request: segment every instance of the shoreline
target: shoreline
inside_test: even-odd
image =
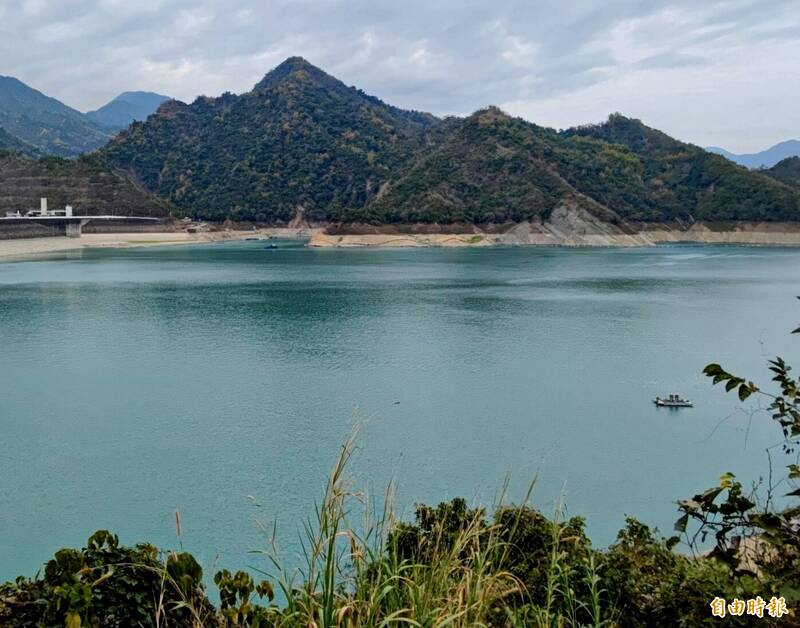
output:
[[[0,262],[37,259],[51,254],[97,248],[140,248],[200,244],[228,241],[239,241],[251,238],[267,238],[272,237],[293,239],[310,237],[315,230],[284,228],[264,228],[254,231],[212,231],[199,233],[173,232],[86,233],[77,238],[68,238],[64,236],[31,238],[19,238],[0,240]]]
[[[522,239],[504,234],[491,234],[469,235],[453,233],[431,234],[336,234],[316,233],[307,244],[312,248],[481,248],[506,246],[515,246],[581,248],[626,248],[649,247],[668,244],[727,245],[777,247],[800,247],[800,232],[748,232],[730,231],[710,232],[706,234],[692,234],[676,232],[649,232],[645,231],[628,234],[584,234],[561,237],[535,236],[528,239]]]
[[[546,221],[533,221],[501,226],[460,225],[460,229],[437,225],[350,225],[332,229],[332,233],[320,230],[313,234],[307,246],[321,248],[391,247],[476,247],[497,246],[630,247],[646,247],[670,243],[725,244],[773,246],[800,246],[800,223],[739,222],[711,223],[699,221],[688,224],[675,223],[658,223],[608,222],[577,208],[561,206],[555,209]]]
[[[327,233],[324,227],[303,228],[263,227],[255,230],[227,230],[190,233],[184,231],[152,232],[86,233],[79,238],[55,237],[21,238],[0,240],[0,261],[31,260],[58,253],[97,248],[139,248],[199,244],[260,238],[307,239],[310,248],[480,248],[498,246],[604,247],[649,247],[664,244],[723,244],[749,246],[800,247],[800,223],[779,223],[741,224],[725,229],[714,229],[703,223],[696,223],[685,229],[663,224],[649,224],[637,230],[623,230],[607,223],[575,223],[572,215],[573,223],[568,225],[521,223],[501,232],[485,231],[473,226],[468,232],[441,232],[437,233],[401,232],[392,227],[375,228],[369,233]]]

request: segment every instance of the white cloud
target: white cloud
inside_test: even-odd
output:
[[[201,37],[203,33],[208,31],[211,24],[215,16],[214,12],[205,8],[183,9],[176,16],[173,24],[175,36],[179,38],[192,38]]]
[[[784,139],[800,136],[800,110],[795,105],[800,94],[800,39],[793,37],[764,37],[764,33],[776,32],[769,22],[741,24],[735,30],[730,22],[704,23],[715,15],[707,10],[695,14],[687,9],[670,8],[653,15],[622,21],[609,30],[607,38],[600,35],[585,46],[600,55],[604,50],[616,61],[606,69],[604,79],[586,86],[537,98],[507,100],[502,105],[510,112],[549,126],[566,127],[581,122],[599,122],[614,110],[636,117],[681,139],[703,145],[720,145],[735,151],[759,150]],[[796,14],[782,17],[799,24]]]
[[[398,106],[440,113],[467,113],[488,104],[499,104],[540,124],[566,126],[599,120],[617,109],[697,144],[716,143],[735,150],[757,149],[777,140],[800,136],[797,102],[800,92],[796,60],[800,58],[800,4],[795,0],[749,0],[697,2],[693,0],[610,0],[602,4],[588,0],[422,1],[317,0],[313,1],[203,0],[0,0],[0,73],[12,75],[82,110],[95,108],[122,91],[136,89],[158,91],[189,101],[199,94],[245,91],[287,56],[301,55],[343,80]]]

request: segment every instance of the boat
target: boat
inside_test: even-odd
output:
[[[663,398],[657,396],[654,400],[655,405],[661,407],[693,407],[693,403],[689,400],[682,397],[678,394],[671,394]]]
[[[264,247],[266,249],[277,249],[278,247],[278,245],[274,243],[271,243]]]

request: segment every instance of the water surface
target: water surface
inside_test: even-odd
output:
[[[408,513],[415,501],[433,502],[456,496],[488,502],[510,472],[512,497],[519,498],[530,478],[539,473],[534,503],[548,513],[563,494],[569,514],[583,514],[597,544],[609,544],[628,513],[669,532],[676,515],[674,501],[713,484],[727,469],[750,481],[766,471],[765,450],[779,435],[763,414],[752,416],[700,375],[701,368],[712,359],[749,376],[763,376],[765,358],[778,353],[799,363],[798,340],[788,334],[800,319],[800,250],[677,246],[641,249],[312,250],[288,243],[271,252],[255,241],[184,248],[82,251],[35,261],[0,264],[0,580],[34,572],[59,546],[81,544],[97,528],[113,529],[126,542],[145,540],[175,548],[172,512],[182,512],[184,547],[196,553],[206,566],[264,565],[247,551],[264,546],[253,520],[277,521],[283,545],[291,555],[298,527],[322,492],[325,476],[356,415],[365,421],[352,469],[361,487],[378,496],[392,477],[398,480],[398,504]],[[696,401],[695,409],[677,412],[654,408],[652,397],[678,391]]]

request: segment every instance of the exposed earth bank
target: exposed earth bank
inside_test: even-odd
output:
[[[476,247],[496,245],[606,246],[652,246],[663,243],[692,242],[696,243],[800,246],[800,223],[765,222],[691,223],[659,223],[605,222],[580,209],[560,207],[555,210],[547,221],[484,228],[472,225],[449,226],[423,225],[387,226],[347,225],[319,230],[313,233],[309,243],[310,247]]]
[[[188,244],[201,244],[214,242],[251,239],[286,238],[308,238],[312,233],[307,230],[283,228],[264,228],[256,231],[250,230],[228,230],[191,233],[184,231],[157,232],[99,233],[84,233],[80,238],[54,237],[40,237],[5,239],[0,239],[0,261],[23,259],[66,251],[79,251],[86,248],[131,248]]]
[[[308,240],[308,246],[320,248],[460,247],[513,246],[589,246],[636,247],[678,242],[778,246],[800,246],[800,223],[767,222],[657,223],[606,222],[576,208],[557,208],[548,221],[501,225],[441,225],[431,224],[385,225],[349,224],[345,225],[303,224],[284,227],[271,227],[236,224],[230,227],[192,233],[173,224],[165,224],[134,232],[103,232],[120,227],[99,227],[96,232],[85,232],[81,238],[48,237],[49,233],[39,233],[32,224],[29,233],[5,233],[10,239],[0,238],[0,260],[27,257],[56,252],[99,247],[123,248],[206,243],[229,240],[284,238]]]

